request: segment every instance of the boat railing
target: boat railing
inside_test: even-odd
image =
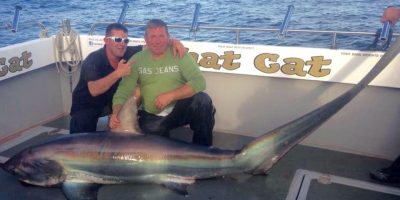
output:
[[[366,36],[375,36],[377,32],[367,32],[345,31],[318,30],[294,29],[287,29],[285,34],[296,33],[300,33],[323,34],[327,34],[331,35],[331,45],[330,45],[332,49],[336,49],[337,43],[337,37],[340,35],[345,35],[349,36],[353,35]],[[235,33],[235,43],[240,45],[240,36],[242,32],[276,32],[278,36],[281,29],[269,28],[257,28],[235,27],[209,26],[200,26],[197,31],[201,29],[206,30],[214,30],[231,31]],[[93,35],[97,27],[101,26],[105,26],[115,22],[97,22],[92,24],[88,35]],[[169,28],[184,29],[191,31],[193,27],[188,25],[177,25],[171,24],[173,25],[168,25]],[[135,23],[125,22],[124,25],[128,27],[145,27],[146,24],[142,23]],[[396,33],[393,33],[393,36],[399,36],[400,34]]]

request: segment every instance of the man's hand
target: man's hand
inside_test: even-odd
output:
[[[161,111],[171,103],[178,100],[187,98],[192,96],[196,93],[195,92],[192,87],[188,84],[185,84],[180,87],[174,90],[164,93],[163,93],[156,97],[155,102],[155,106]]]
[[[174,58],[175,57],[176,57],[178,54],[180,58],[184,58],[183,57],[187,51],[187,50],[180,41],[172,38],[170,40],[171,47],[172,46]]]
[[[155,102],[155,106],[161,111],[166,107],[173,101],[174,101],[174,95],[173,97],[172,93],[164,93],[160,94],[160,95],[156,97]]]
[[[123,77],[129,75],[131,72],[131,66],[134,62],[134,60],[130,60],[127,62],[124,60],[122,58],[118,64],[117,69],[116,68],[115,72],[119,77]]]
[[[120,122],[118,118],[117,114],[112,114],[109,121],[109,127],[112,129],[114,129],[120,126]]]
[[[104,93],[117,81],[122,77],[130,74],[131,72],[131,66],[134,62],[134,60],[131,60],[126,63],[125,60],[121,60],[118,64],[117,69],[112,73],[100,79],[93,81],[88,81],[88,87],[90,94],[94,97],[100,95]]]

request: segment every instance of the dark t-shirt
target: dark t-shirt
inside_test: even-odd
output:
[[[108,75],[114,71],[114,69],[109,62],[106,56],[105,47],[91,53],[83,62],[79,81],[73,92],[72,96],[72,100],[71,115],[75,112],[80,110],[91,109],[95,109],[100,111],[107,107],[111,108],[112,104],[112,99],[120,81],[119,80],[115,83],[104,93],[95,97],[91,96],[88,87],[88,82],[97,80],[102,78]],[[123,57],[124,60],[129,60],[130,57],[136,53],[142,50],[142,46],[129,46],[126,51]]]

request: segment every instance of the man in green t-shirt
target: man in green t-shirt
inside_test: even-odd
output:
[[[134,55],[129,62],[133,62],[130,75],[124,77],[120,83],[118,88],[113,98],[113,113],[110,119],[110,128],[115,128],[119,126],[119,120],[117,116],[122,106],[131,95],[137,84],[139,86],[141,94],[142,110],[139,111],[139,125],[144,133],[156,134],[165,136],[169,136],[169,131],[177,127],[189,124],[193,132],[193,143],[208,146],[212,145],[212,132],[214,125],[214,119],[215,109],[210,98],[206,93],[202,92],[206,86],[205,80],[197,64],[187,52],[182,59],[173,57],[171,49],[168,47],[169,35],[167,25],[162,20],[154,19],[147,23],[145,31],[145,38],[147,49]]]

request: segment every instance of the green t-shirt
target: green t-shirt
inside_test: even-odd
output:
[[[163,58],[156,60],[152,57],[150,51],[146,49],[134,55],[131,59],[136,60],[132,67],[130,75],[123,77],[113,98],[113,105],[122,105],[132,94],[137,83],[141,89],[142,103],[145,111],[150,113],[157,114],[162,110],[158,110],[155,105],[155,99],[159,94],[171,91],[176,89],[187,83],[191,86],[196,93],[204,90],[206,86],[205,80],[198,66],[198,65],[190,55],[187,52],[182,59],[178,57],[173,56],[171,48],[169,48]]]

